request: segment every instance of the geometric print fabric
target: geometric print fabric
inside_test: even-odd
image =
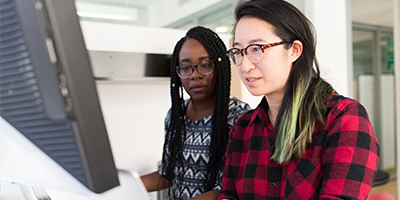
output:
[[[209,147],[211,140],[211,128],[212,114],[198,121],[191,121],[185,117],[185,122],[186,134],[184,138],[183,156],[184,160],[184,167],[179,169],[175,169],[175,175],[177,171],[184,172],[184,175],[182,184],[178,189],[179,181],[175,177],[173,181],[172,191],[174,192],[174,199],[177,200],[191,198],[200,194],[204,193],[204,182],[207,169],[207,164],[209,160]],[[230,129],[238,117],[242,114],[250,109],[249,105],[235,98],[231,98],[229,104],[228,125]],[[223,165],[222,167],[217,180],[214,189],[220,190],[222,187],[222,181]],[[165,121],[165,129],[169,127],[170,119],[170,111],[169,109]],[[162,171],[160,167],[159,174],[166,175]],[[164,152],[165,156],[169,156],[169,152]],[[185,105],[187,105],[189,99],[185,100]]]

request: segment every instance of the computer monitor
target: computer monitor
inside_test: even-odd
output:
[[[119,180],[99,102],[90,62],[83,38],[75,7],[74,0],[0,0],[0,137],[2,141],[0,149],[0,179],[12,181],[49,188],[69,189],[74,190],[76,184],[80,184],[92,192],[97,193],[102,193],[118,186]],[[70,180],[60,179],[66,177]]]

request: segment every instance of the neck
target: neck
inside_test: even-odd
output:
[[[276,118],[281,106],[283,98],[283,96],[265,96],[269,106],[268,111],[268,115],[273,126],[275,127]]]
[[[202,119],[212,114],[214,110],[214,99],[210,100],[202,101],[195,101],[192,99],[189,100],[186,110],[186,115],[190,120],[195,121]]]

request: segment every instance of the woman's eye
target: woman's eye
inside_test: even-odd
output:
[[[188,66],[181,66],[180,70],[183,71],[187,71],[192,67]]]
[[[206,63],[202,63],[201,66],[203,68],[207,68],[212,67],[212,63],[210,62],[204,62]]]
[[[259,47],[253,47],[252,50],[252,52],[256,52],[261,51],[261,48]]]
[[[236,50],[232,50],[231,53],[233,55],[240,55],[241,54],[240,51]]]

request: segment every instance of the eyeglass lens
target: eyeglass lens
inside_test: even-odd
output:
[[[203,75],[207,75],[213,72],[214,68],[214,63],[210,60],[205,60],[196,65],[192,65],[184,63],[177,67],[177,74],[182,78],[188,78],[193,74],[194,70],[195,67],[199,73]]]
[[[236,65],[240,65],[242,63],[243,59],[243,53],[245,53],[252,62],[257,63],[261,61],[263,57],[263,51],[264,51],[260,46],[253,44],[254,45],[250,45],[246,48],[241,51],[240,49],[231,49],[228,53],[228,55],[232,63]]]

